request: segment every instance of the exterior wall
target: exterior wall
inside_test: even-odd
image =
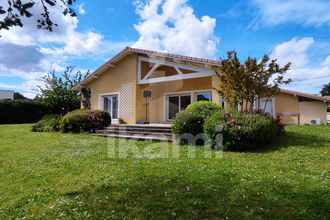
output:
[[[14,92],[12,91],[4,90],[0,90],[0,100],[4,100],[8,99],[13,100],[14,98]]]
[[[101,109],[100,96],[101,94],[114,93],[119,93],[119,113],[118,117],[124,119],[128,123],[135,123],[135,103],[136,97],[137,65],[137,54],[133,54],[128,56],[120,61],[113,67],[111,67],[104,72],[99,78],[95,79],[85,86],[91,88],[91,109]],[[132,101],[131,106],[132,116],[128,118],[122,117],[124,111],[127,111],[127,107],[123,101],[125,91],[127,91],[127,85],[132,86],[131,98]],[[129,98],[126,94],[125,97]]]
[[[327,104],[323,102],[319,101],[306,101],[302,102],[299,102],[299,106],[301,117],[301,124],[310,124],[310,120],[313,118],[320,118],[321,120],[321,124],[326,124],[327,122]]]
[[[165,101],[166,95],[178,93],[182,92],[186,92],[188,93],[199,90],[212,92],[212,77],[205,77],[203,78],[189,79],[177,81],[164,82],[145,85],[137,85],[136,104],[136,121],[145,121],[146,115],[145,100],[143,97],[143,90],[150,90],[152,94],[149,100],[149,121],[152,123],[161,123],[165,122]]]
[[[313,118],[320,118],[322,124],[326,124],[327,110],[327,104],[321,101],[302,101],[300,102],[298,97],[291,94],[279,93],[275,99],[275,109],[276,113],[285,112],[300,113],[300,125],[306,124],[310,124],[310,120]],[[286,124],[298,124],[298,117],[282,117],[282,122]]]
[[[285,112],[298,113],[299,111],[299,103],[298,96],[296,96],[284,93],[279,93],[275,98],[275,112],[278,113]],[[282,117],[282,122],[286,124],[297,124],[298,122],[298,118],[296,117]]]

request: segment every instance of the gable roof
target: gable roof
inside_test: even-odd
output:
[[[218,66],[220,65],[220,61],[209,59],[200,58],[196,57],[179,55],[175,54],[168,53],[156,51],[143,49],[128,47],[124,49],[109,60],[100,67],[94,71],[83,80],[81,82],[74,86],[74,90],[80,88],[78,87],[92,80],[98,74],[108,68],[113,66],[113,65],[121,60],[128,55],[134,53],[143,54],[149,56],[155,56],[159,57],[166,58],[191,62],[203,64],[207,65]]]
[[[306,93],[290,90],[284,89],[280,89],[280,92],[293,95],[296,96],[298,96],[312,99],[320,101],[329,102],[330,102],[330,97],[328,96],[323,96],[317,95]]]

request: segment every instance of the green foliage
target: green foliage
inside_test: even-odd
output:
[[[33,125],[31,130],[34,132],[55,132],[59,131],[60,127],[60,122],[61,116],[59,115],[45,115],[43,118]]]
[[[203,126],[204,118],[186,111],[184,111],[177,115],[173,121],[172,130],[176,137],[176,139],[180,145],[184,145],[188,144],[192,145],[196,144],[197,145],[202,145],[204,141],[198,140],[194,141],[195,140],[190,137],[198,135],[203,134]],[[194,142],[189,143],[189,141],[187,140],[190,140]]]
[[[279,86],[283,84],[287,84],[291,82],[291,79],[284,79],[284,74],[289,70],[291,63],[286,64],[284,67],[280,67],[276,60],[271,60],[266,54],[260,62],[259,62],[257,58],[253,58],[249,57],[245,62],[241,63],[235,51],[229,51],[226,59],[221,60],[221,64],[215,71],[221,82],[219,88],[216,88],[220,95],[226,97],[227,102],[231,107],[235,108],[239,105],[241,106],[241,110],[251,113],[253,110],[253,104],[256,97],[270,97],[276,94],[279,90]]]
[[[213,147],[222,147],[226,150],[237,151],[253,150],[257,149],[261,147],[265,147],[270,144],[274,143],[279,134],[279,129],[275,121],[268,117],[263,115],[253,114],[245,114],[226,112],[217,112],[208,119],[206,121],[204,125],[204,131],[207,138],[207,142],[208,146]],[[218,143],[222,135],[222,142]]]
[[[199,102],[194,102],[187,107],[185,111],[192,113],[192,115],[199,116],[205,119],[209,117],[215,112],[219,111],[220,110],[220,106],[217,104],[213,102],[209,101],[197,101]]]
[[[188,143],[187,139],[190,133],[195,136],[198,135],[202,136],[203,130],[204,121],[216,112],[220,110],[220,106],[213,102],[207,101],[197,101],[199,102],[194,102],[188,106],[184,112],[177,115],[173,122],[172,131],[176,136],[177,140],[180,145],[190,144],[191,145],[202,145],[204,144],[202,140],[195,140],[198,142],[194,143],[195,139],[191,138],[192,143]]]
[[[49,112],[49,109],[39,103],[32,100],[1,100],[0,103],[0,124],[11,124],[32,123],[36,122],[39,120],[46,114]]]
[[[325,84],[322,89],[320,93],[321,93],[322,96],[330,96],[330,83],[326,84]]]
[[[25,18],[29,18],[34,15],[32,11],[37,12],[37,9],[33,10],[36,6],[34,1],[29,1],[25,2],[20,0],[8,0],[7,2],[3,1],[0,5],[0,13],[1,17],[0,24],[0,30],[4,29],[8,30],[14,27],[23,27],[23,21],[25,21]],[[63,0],[59,1],[55,0],[40,0],[37,5],[39,8],[38,4],[42,5],[41,9],[40,14],[37,15],[36,22],[37,22],[36,27],[40,29],[45,29],[49,31],[53,31],[53,27],[57,25],[51,17],[50,11],[52,7],[56,7],[57,9],[62,10],[64,15],[76,16],[75,12],[71,6],[75,0]]]
[[[84,108],[85,109],[90,109],[91,107],[91,89],[89,88],[82,88],[81,91],[81,98],[82,104]]]
[[[71,132],[75,133],[84,132],[89,132],[96,129],[108,126],[111,122],[111,119],[110,114],[104,111],[92,111],[80,109],[78,109],[68,113],[61,118],[60,123],[61,130],[64,132]]]
[[[109,113],[105,111],[98,110],[94,110],[89,113],[88,119],[92,124],[92,129],[97,129],[105,127],[110,125],[111,123],[111,118]]]
[[[89,110],[84,110],[78,109],[73,111],[72,111],[63,116],[60,121],[61,130],[64,132],[69,132],[78,133],[84,131],[90,131],[92,128],[92,126],[89,119],[88,118],[89,114]]]
[[[69,66],[71,67],[67,67],[62,76],[57,76],[55,71],[49,72],[45,77],[41,78],[45,85],[44,87],[39,87],[40,95],[37,100],[48,108],[52,109],[54,113],[60,114],[64,114],[75,109],[80,108],[80,92],[72,90],[75,85],[82,80],[84,76],[80,71],[74,72],[74,66]],[[86,75],[89,73],[87,71]]]

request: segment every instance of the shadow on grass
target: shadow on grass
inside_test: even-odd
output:
[[[329,217],[329,212],[330,204],[327,198],[329,191],[315,188],[315,191],[301,185],[297,187],[282,183],[274,183],[274,181],[259,181],[258,184],[252,182],[241,185],[239,176],[215,176],[202,180],[189,181],[189,178],[172,179],[165,176],[140,176],[136,179],[127,182],[105,183],[95,188],[91,187],[79,192],[73,192],[63,195],[75,202],[60,208],[66,213],[66,217],[81,217],[85,214],[92,218],[113,219],[131,218],[144,219],[152,219],[156,218],[161,219],[181,218],[185,219],[224,218],[282,218],[286,219],[293,218],[319,218],[323,219]]]
[[[330,146],[330,142],[329,144],[330,139],[328,138],[323,137],[309,134],[300,133],[289,131],[286,132],[286,133],[277,144],[277,147],[282,148],[290,147],[294,146],[309,147],[321,147]]]
[[[268,146],[260,147],[259,148],[247,151],[247,152],[258,153],[265,153],[270,152],[289,147],[321,147],[330,146],[330,139],[328,138],[323,137],[314,135],[295,132],[291,131],[287,131],[283,136],[279,137],[277,141],[276,140],[274,144]]]

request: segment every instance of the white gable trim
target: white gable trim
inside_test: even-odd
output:
[[[206,68],[189,65],[181,64],[169,61],[162,59],[156,59],[138,56],[138,84],[146,84],[164,82],[169,81],[173,81],[186,79],[199,78],[203,77],[212,76],[215,72],[211,70]],[[150,78],[159,66],[167,66],[172,67],[177,71],[177,75],[164,77]],[[153,68],[148,72],[146,76],[142,79],[141,67],[141,63],[142,61],[147,62],[154,64]],[[179,69],[184,69],[192,71],[196,71],[193,73],[183,74],[181,70]]]

